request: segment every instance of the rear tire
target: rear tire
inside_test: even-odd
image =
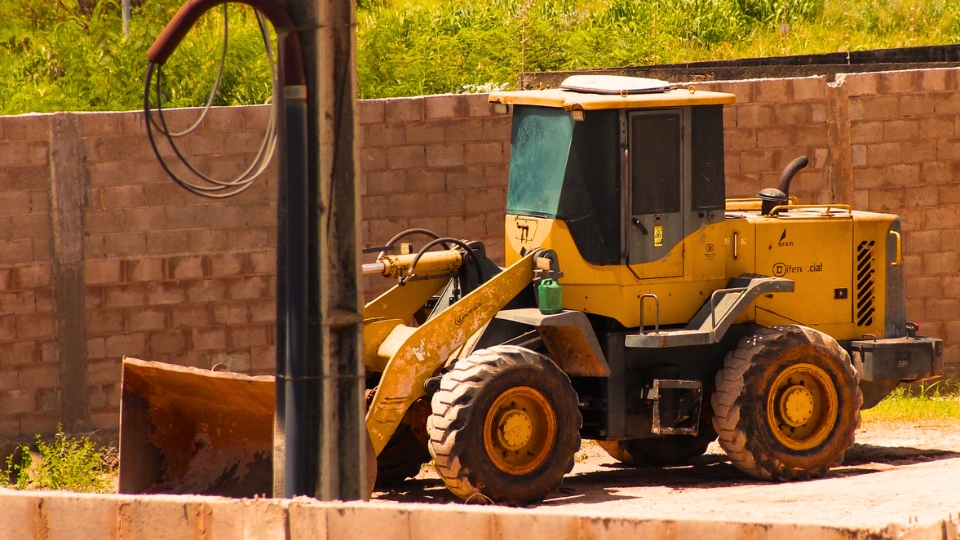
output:
[[[655,466],[659,467],[683,465],[687,464],[706,453],[708,446],[717,438],[717,434],[713,427],[708,423],[701,423],[698,435],[669,435],[650,438],[618,440],[602,440],[597,442],[610,456],[627,465],[638,466]]]
[[[438,473],[452,492],[465,501],[479,498],[507,504],[528,504],[541,501],[549,492],[560,486],[564,475],[572,470],[575,454],[580,445],[579,429],[582,423],[577,396],[567,376],[547,357],[524,348],[513,346],[497,346],[477,351],[459,362],[441,378],[441,388],[432,398],[432,414],[428,420],[429,448]]]
[[[761,479],[792,480],[821,476],[843,461],[844,454],[854,443],[855,431],[859,427],[862,398],[858,385],[859,378],[847,354],[832,337],[815,330],[800,326],[782,326],[762,329],[740,341],[738,347],[727,355],[724,368],[716,375],[716,391],[712,398],[714,415],[713,424],[719,435],[719,442],[737,468],[750,475]]]

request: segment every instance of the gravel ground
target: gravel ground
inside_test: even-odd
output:
[[[628,515],[644,518],[725,520],[755,522],[781,522],[879,528],[891,523],[928,523],[960,514],[960,425],[930,427],[905,425],[867,424],[858,431],[857,443],[847,454],[845,462],[824,478],[802,482],[776,483],[755,480],[746,476],[731,465],[719,445],[713,443],[707,453],[689,466],[666,468],[623,468],[592,441],[583,443],[573,471],[567,478],[561,491],[552,493],[540,507],[544,510],[615,516]],[[375,493],[374,498],[381,501],[451,503],[457,500],[445,488],[431,468],[425,467],[419,476],[395,490]]]

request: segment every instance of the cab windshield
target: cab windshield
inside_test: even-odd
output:
[[[560,200],[562,186],[573,134],[573,119],[564,109],[529,106],[515,106],[512,126],[511,153],[507,202],[507,213],[512,214],[556,218]]]

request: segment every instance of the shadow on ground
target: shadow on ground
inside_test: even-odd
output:
[[[844,466],[853,466],[874,463],[893,465],[905,465],[951,459],[960,457],[960,453],[948,450],[932,449],[921,449],[909,447],[890,447],[857,443],[845,454]]]
[[[768,484],[768,482],[749,477],[734,467],[723,454],[706,454],[688,465],[675,467],[629,467],[616,464],[602,464],[602,470],[567,476],[560,490],[551,493],[541,506],[558,506],[571,503],[586,504],[634,498],[616,494],[617,489],[645,487],[669,488],[678,490],[695,488],[702,489]],[[845,477],[876,473],[896,467],[956,458],[960,458],[960,453],[946,450],[880,446],[867,444],[856,444],[847,453],[843,464],[832,471],[826,478]],[[440,479],[411,479],[389,489],[374,493],[374,499],[401,502],[440,503],[456,502],[460,500],[447,490]]]

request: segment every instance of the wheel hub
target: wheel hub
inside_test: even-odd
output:
[[[770,430],[777,441],[788,449],[802,451],[814,448],[822,443],[828,438],[836,423],[839,412],[839,403],[837,391],[832,379],[824,369],[812,364],[798,363],[786,367],[774,380],[768,391],[767,398],[767,422]]]
[[[528,443],[531,437],[533,428],[530,418],[525,411],[519,410],[512,410],[501,417],[498,428],[498,435],[501,443],[508,449],[514,451],[520,450]]]
[[[541,467],[549,458],[556,442],[558,421],[552,404],[544,394],[535,388],[526,386],[517,386],[506,390],[497,397],[487,411],[484,423],[484,447],[488,458],[495,467],[505,473],[517,476],[529,474]]]
[[[810,391],[800,385],[795,385],[786,390],[781,398],[780,407],[783,413],[783,418],[787,424],[793,427],[798,427],[807,423],[813,415],[814,411],[814,398]]]

